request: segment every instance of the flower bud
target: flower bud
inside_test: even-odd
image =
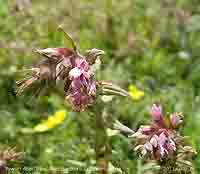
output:
[[[162,107],[161,106],[157,104],[153,104],[153,105],[151,109],[150,113],[153,118],[154,121],[158,121],[162,119]]]
[[[95,63],[96,59],[98,59],[100,56],[105,54],[106,53],[102,50],[100,50],[98,49],[94,48],[90,50],[87,50],[85,55],[86,59],[89,63],[91,65]]]
[[[181,114],[177,113],[174,113],[170,115],[170,122],[173,128],[177,128],[179,124],[180,125],[182,122],[181,116],[182,118]]]

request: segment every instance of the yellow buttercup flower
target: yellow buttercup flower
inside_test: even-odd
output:
[[[144,97],[144,91],[139,90],[135,85],[131,84],[130,86],[129,84],[129,93],[133,100],[139,100]]]
[[[55,127],[60,124],[63,123],[66,117],[66,111],[64,110],[59,110],[53,115],[49,116],[49,118],[48,119],[43,121],[34,127],[34,131],[37,132],[44,132]]]
[[[58,125],[62,123],[64,121],[65,117],[66,113],[65,115],[65,110],[59,110],[61,111],[57,111],[54,115],[49,117],[46,123],[48,127],[49,128],[53,128]]]

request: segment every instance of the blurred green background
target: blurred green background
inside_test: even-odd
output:
[[[110,80],[127,90],[131,83],[144,92],[144,97],[139,100],[120,98],[116,98],[105,104],[108,114],[135,130],[140,125],[149,121],[148,111],[152,103],[161,102],[167,112],[183,112],[185,117],[181,133],[190,137],[189,142],[199,151],[200,115],[200,36],[200,0],[194,0],[147,0],[57,0],[0,0],[0,119],[0,142],[1,146],[17,147],[19,151],[25,152],[23,159],[17,166],[64,167],[86,167],[95,165],[94,138],[95,132],[93,124],[93,116],[90,112],[80,113],[72,112],[69,106],[64,102],[62,93],[58,91],[38,98],[16,97],[14,91],[16,78],[23,67],[28,67],[34,62],[40,59],[32,50],[36,48],[59,47],[65,47],[63,35],[56,31],[58,25],[62,24],[65,30],[72,35],[78,44],[82,54],[86,49],[97,48],[104,50],[106,54],[102,59],[103,66],[101,72],[97,75],[99,79]],[[116,167],[123,166],[128,169],[130,173],[139,173],[139,162],[130,144],[123,135],[110,136],[110,142],[112,146],[112,165]],[[64,122],[55,128],[42,133],[30,133],[29,130],[60,109],[65,109],[67,114]],[[196,173],[200,173],[200,156],[196,156],[194,163]]]

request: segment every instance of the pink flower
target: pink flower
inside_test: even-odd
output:
[[[67,96],[66,99],[68,99],[76,111],[84,110],[85,107],[94,103],[95,102],[96,92],[96,83],[90,72],[90,66],[86,59],[83,57],[79,55],[73,54],[75,53],[71,50],[66,48],[49,48],[41,50],[37,50],[37,52],[47,57],[56,62],[57,62],[56,67],[56,83],[58,79],[59,80],[65,80],[65,91]]]
[[[155,104],[154,103],[151,109],[150,113],[152,117],[154,122],[159,126],[162,127],[164,123],[164,121],[162,113],[162,109],[161,105]]]
[[[176,146],[174,141],[170,138],[169,134],[167,134],[163,132],[159,135],[158,142],[159,149],[158,150],[160,154],[160,157],[163,158],[170,153],[171,155],[175,150],[176,152]]]
[[[176,113],[172,114],[164,119],[162,119],[161,111],[161,107],[157,107],[160,105],[153,105],[151,115],[153,115],[153,122],[151,122],[151,124],[143,126],[143,125],[135,132],[130,136],[129,137],[134,139],[135,141],[135,146],[134,150],[140,153],[144,158],[145,155],[146,159],[158,161],[158,162],[163,161],[167,162],[171,160],[173,160],[175,163],[179,161],[185,160],[192,157],[196,154],[196,152],[193,148],[189,146],[185,146],[184,137],[179,134],[176,130],[177,126],[182,122],[182,118],[181,114]],[[155,120],[155,116],[161,120],[162,120],[163,124],[157,124],[157,122],[159,120]]]
[[[90,74],[89,69],[89,65],[85,59],[83,58],[79,58],[81,59],[77,59],[75,63],[75,67],[69,72],[69,78],[71,81],[71,83],[68,91],[67,92],[67,99],[71,102],[73,106],[76,111],[84,110],[84,108],[94,103],[95,102],[96,92],[96,83],[93,78]]]
[[[76,65],[75,66],[81,70],[88,71],[89,71],[89,64],[86,60],[85,58],[79,58],[77,59],[76,59],[75,63]]]
[[[176,142],[176,138],[174,138],[178,135],[175,130],[177,123],[181,121],[180,120],[178,114],[173,114],[171,117],[171,124],[174,125],[172,129],[166,125],[165,121],[162,115],[162,107],[159,105],[154,104],[151,110],[151,114],[153,121],[150,125],[140,126],[140,128],[130,137],[132,137],[136,139],[136,145],[137,145],[135,149],[140,151],[142,155],[148,155],[155,159],[163,160],[164,159],[173,156],[173,155],[177,148]]]
[[[158,121],[162,119],[162,107],[161,106],[157,104],[153,104],[153,105],[150,112],[153,119],[153,120]]]
[[[168,140],[168,139],[163,131],[159,136],[158,138],[158,142],[159,152],[162,158],[163,156],[164,158],[165,153],[167,156],[168,153],[166,144]]]
[[[71,83],[70,87],[68,91],[67,99],[72,103],[73,107],[76,111],[80,111],[86,109],[84,108],[94,103],[95,102],[96,92],[96,86],[94,81],[88,81],[88,79],[82,80],[81,78],[74,79]],[[84,81],[86,80],[86,82]]]
[[[57,85],[59,81],[64,82],[64,92],[66,93],[66,97],[70,102],[75,110],[79,111],[84,109],[95,102],[96,94],[96,82],[94,76],[98,66],[96,65],[100,65],[100,56],[104,54],[104,51],[97,49],[87,50],[85,56],[81,55],[78,51],[75,43],[71,37],[61,28],[59,28],[65,35],[69,42],[71,42],[73,49],[65,48],[56,48],[36,49],[35,51],[44,57],[41,61],[30,69],[28,70],[32,73],[30,76],[23,79],[17,82],[17,86],[16,93],[18,95],[22,93],[27,89],[32,89],[33,85],[37,94],[43,89],[44,85],[48,84]]]

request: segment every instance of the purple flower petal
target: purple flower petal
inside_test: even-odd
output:
[[[155,135],[150,139],[150,142],[155,149],[158,145],[158,137],[159,136]]]
[[[166,143],[167,139],[167,138],[164,132],[162,132],[159,136],[158,143],[161,147],[162,146]]]
[[[88,64],[85,59],[77,59],[76,63],[76,67],[73,68],[69,73],[69,77],[72,81],[68,91],[67,90],[68,97],[67,97],[71,102],[75,109],[75,110],[79,111],[82,109],[83,109],[89,105],[93,104],[95,102],[96,92],[96,83],[92,78],[89,73],[89,68]]]
[[[89,65],[87,61],[85,60],[87,59],[81,58],[75,60],[77,61],[74,63],[76,63],[76,67],[82,70],[87,71],[89,70]]]
[[[162,107],[161,106],[157,104],[153,104],[152,108],[151,109],[150,113],[154,121],[158,121],[162,119]]]

